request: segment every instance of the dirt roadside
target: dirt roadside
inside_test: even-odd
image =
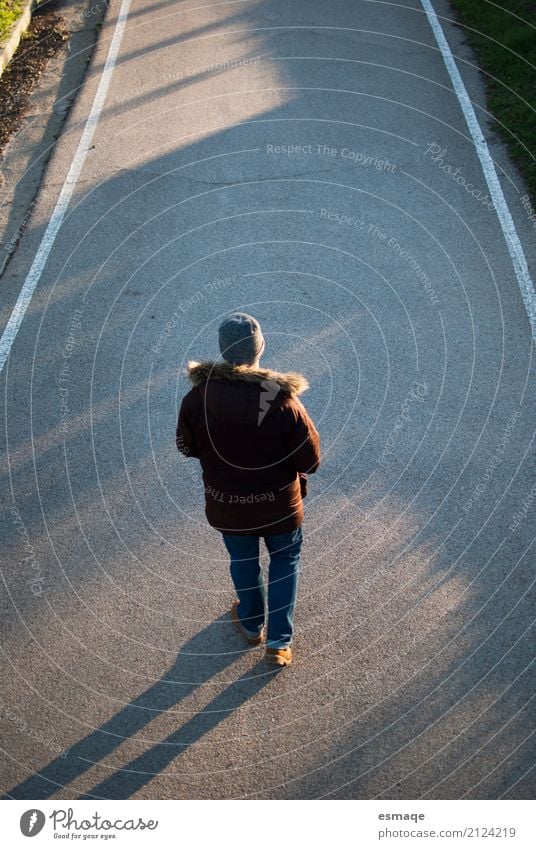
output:
[[[22,40],[17,53],[0,80],[0,277],[5,270],[29,219],[43,173],[70,109],[83,82],[106,10],[107,0],[49,0],[41,4],[27,36]]]

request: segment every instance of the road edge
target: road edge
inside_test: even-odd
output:
[[[38,240],[35,250],[31,250],[34,259],[16,299],[0,339],[0,373],[8,360],[11,349],[40,279],[73,195],[107,92],[110,79],[115,63],[114,51],[118,53],[126,23],[131,0],[121,0],[117,12],[111,4],[106,8],[100,32],[89,61],[85,76],[72,102],[60,135],[51,153],[43,172],[40,184],[29,215],[30,226],[21,239],[31,241]],[[61,156],[68,165],[61,168],[61,174],[55,175],[55,185],[61,185],[60,193],[51,200],[43,190],[59,163]],[[102,66],[102,72],[96,75],[95,70],[100,62]],[[36,223],[39,214],[46,225]],[[111,35],[103,35],[106,28]],[[42,207],[49,207],[48,215]]]

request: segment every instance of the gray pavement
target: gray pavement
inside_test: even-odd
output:
[[[529,798],[534,796],[534,660],[535,374],[530,326],[496,213],[486,203],[487,185],[429,24],[417,0],[401,4],[264,0],[210,4],[133,0],[106,101],[69,208],[1,376],[5,409],[2,538],[2,792],[14,798]],[[176,409],[188,386],[182,370],[187,360],[217,355],[216,330],[223,312],[243,308],[260,319],[266,339],[265,365],[305,372],[312,386],[304,399],[323,437],[323,466],[309,484],[294,666],[277,674],[265,666],[260,649],[246,649],[228,619],[233,596],[223,544],[205,522],[197,467],[178,458],[174,443]],[[0,330],[4,330],[64,183],[102,72],[120,8],[112,2],[87,80],[49,166],[30,223],[0,284]],[[519,200],[525,190],[482,110],[483,88],[459,30],[446,22],[446,32],[489,144],[534,277],[534,230]],[[472,195],[442,167],[449,163],[476,189]]]

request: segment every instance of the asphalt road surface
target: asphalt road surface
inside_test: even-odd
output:
[[[2,501],[2,790],[7,798],[265,798],[514,799],[534,796],[534,681],[535,373],[531,324],[497,204],[425,9],[419,2],[241,0],[219,3],[112,1],[84,86],[46,173],[29,226],[0,283],[0,325],[6,358],[1,377],[5,411]],[[216,329],[226,311],[243,309],[259,318],[267,341],[263,365],[305,373],[312,386],[303,398],[321,433],[324,463],[309,485],[293,667],[279,672],[265,666],[262,650],[246,648],[228,620],[233,594],[222,539],[206,524],[197,461],[180,460],[174,444],[175,413],[188,386],[183,370],[188,359],[218,356]],[[532,276],[535,270],[534,227],[521,201],[525,190],[483,111],[483,84],[459,29],[441,21],[483,133]]]

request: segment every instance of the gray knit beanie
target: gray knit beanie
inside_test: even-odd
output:
[[[259,322],[253,317],[245,313],[236,312],[229,315],[221,324],[219,328],[219,345],[223,359],[232,364],[250,365],[261,356],[264,350],[265,342]]]

